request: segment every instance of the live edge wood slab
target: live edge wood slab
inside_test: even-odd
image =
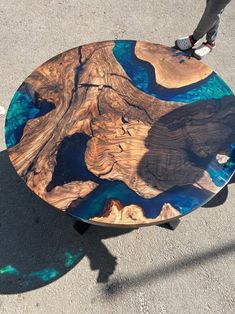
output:
[[[213,197],[230,179],[235,169],[235,98],[232,92],[222,79],[206,65],[173,48],[146,42],[126,40],[116,40],[88,44],[63,52],[40,66],[25,80],[16,92],[12,100],[6,117],[5,136],[10,159],[17,172],[31,190],[46,202],[84,222],[109,226],[133,227],[154,224],[161,224],[180,217],[199,207]]]

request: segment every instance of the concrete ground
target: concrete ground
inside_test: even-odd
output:
[[[185,217],[174,232],[155,226],[133,230],[125,230],[91,227],[85,235],[81,236],[72,228],[72,219],[59,213],[33,195],[17,177],[9,162],[5,151],[3,132],[4,116],[0,116],[0,168],[0,313],[63,313],[67,314],[99,313],[103,314],[172,313],[216,313],[235,314],[235,189],[234,180],[215,197],[209,204]],[[0,63],[0,104],[7,109],[14,92],[26,77],[38,66],[53,56],[67,49],[89,42],[116,38],[123,39],[138,39],[171,45],[178,36],[188,34],[196,25],[205,5],[205,1],[179,0],[150,0],[146,1],[134,0],[99,1],[57,0],[1,0],[0,5],[0,32],[1,36]],[[214,68],[235,92],[235,22],[235,4],[233,0],[223,15],[217,49],[204,61]]]

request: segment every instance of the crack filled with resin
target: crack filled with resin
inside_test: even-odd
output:
[[[22,130],[16,137],[18,127],[13,124],[19,110],[29,114],[32,106],[24,107],[23,100],[12,101],[6,123],[6,136],[10,158],[19,175],[34,192],[48,203],[79,218],[97,223],[118,224],[122,225],[145,224],[167,220],[187,213],[209,200],[229,179],[235,169],[234,158],[235,128],[233,123],[235,116],[234,96],[225,83],[208,66],[166,47],[143,42],[127,41],[108,41],[82,46],[65,52],[48,61],[34,71],[24,82],[23,98],[29,98],[34,105],[40,105],[40,115],[26,115]]]

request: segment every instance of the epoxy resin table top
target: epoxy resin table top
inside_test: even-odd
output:
[[[17,172],[31,190],[45,201],[58,209],[86,222],[111,226],[127,226],[132,227],[149,224],[158,224],[182,216],[199,207],[215,195],[229,180],[235,169],[235,98],[232,92],[222,79],[206,65],[173,48],[141,41],[115,40],[84,45],[64,52],[46,62],[29,75],[16,92],[12,100],[6,117],[5,136],[10,159]]]

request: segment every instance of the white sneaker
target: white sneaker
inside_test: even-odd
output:
[[[5,108],[1,106],[0,107],[0,115],[4,115],[6,112]]]
[[[204,43],[194,50],[194,56],[198,59],[200,60],[211,52],[215,46],[214,44],[211,44],[207,42],[204,42]]]
[[[191,34],[190,36],[180,38],[175,41],[175,44],[176,48],[181,49],[179,50],[185,51],[191,49],[195,44],[196,43],[193,38]]]

